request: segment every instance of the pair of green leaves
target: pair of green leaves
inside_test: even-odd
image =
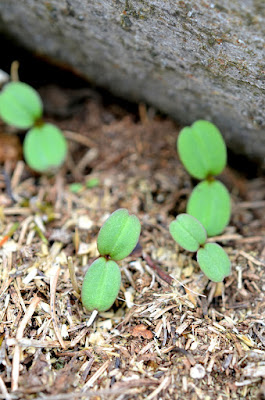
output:
[[[114,302],[119,292],[121,280],[121,274],[118,266],[116,262],[123,259],[129,255],[135,247],[139,239],[141,227],[138,218],[134,215],[130,215],[126,209],[119,209],[112,213],[101,228],[98,236],[97,245],[100,256],[89,268],[85,276],[83,283],[81,296],[84,307],[90,311],[95,310],[104,311],[110,308]]]
[[[171,222],[169,229],[173,238],[180,246],[189,251],[193,252],[197,252],[197,260],[201,269],[209,279],[215,282],[221,282],[224,278],[230,274],[231,264],[228,256],[221,246],[215,243],[206,243],[207,235],[205,228],[197,219],[190,215],[186,214],[179,214],[175,221]]]
[[[29,129],[26,135],[23,145],[24,156],[27,163],[31,168],[39,172],[48,171],[58,167],[64,162],[67,152],[67,146],[66,141],[61,131],[55,126],[51,124],[45,123],[41,120],[43,112],[43,107],[41,99],[37,92],[33,88],[26,84],[21,82],[12,82],[5,85],[0,95],[0,116],[4,122],[21,129]]]
[[[227,158],[226,146],[221,134],[215,125],[208,121],[200,120],[195,122],[192,126],[182,129],[178,138],[177,145],[180,158],[188,172],[194,177],[203,181],[196,186],[188,200],[187,209],[188,214],[192,215],[202,223],[207,232],[208,236],[214,236],[220,234],[229,222],[231,210],[230,197],[226,187],[220,182],[215,180],[213,176],[220,174],[225,167]]]
[[[226,166],[227,157],[226,146],[221,134],[215,125],[208,121],[200,120],[195,122],[192,126],[182,129],[178,138],[177,145],[180,158],[188,172],[195,178],[202,180],[194,189],[188,201],[187,208],[187,214],[181,214],[170,225],[170,232],[175,241],[181,246],[188,251],[197,252],[197,260],[200,267],[207,277],[215,282],[219,282],[229,275],[231,267],[230,261],[225,251],[217,243],[206,243],[207,235],[212,236],[220,234],[229,222],[231,210],[230,197],[226,187],[220,182],[214,179],[214,176],[220,174]]]

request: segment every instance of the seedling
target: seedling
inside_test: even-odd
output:
[[[78,193],[82,191],[84,187],[81,183],[77,182],[73,183],[69,186],[69,190],[73,193]]]
[[[177,145],[180,158],[187,171],[195,178],[202,180],[212,176],[219,175],[225,167],[227,156],[225,143],[220,132],[215,125],[208,121],[202,120],[198,120],[189,127],[186,127],[182,129],[178,137]]]
[[[224,278],[230,274],[231,264],[228,256],[221,246],[215,243],[206,243],[207,237],[206,232],[202,224],[195,218],[187,214],[179,214],[175,221],[171,222],[169,229],[173,238],[180,246],[189,251],[196,252],[197,250],[197,260],[201,269],[209,279],[215,282],[221,282]]]
[[[89,311],[97,310],[98,311],[105,311],[111,307],[117,296],[120,288],[121,274],[118,266],[115,261],[123,259],[130,254],[138,242],[140,233],[140,223],[137,217],[129,214],[126,209],[120,209],[112,213],[101,228],[98,237],[97,244],[100,256],[89,268],[85,276],[82,288],[81,297],[84,307]]]
[[[208,121],[200,120],[194,123],[191,127],[186,127],[180,131],[177,143],[178,150],[180,158],[188,172],[195,178],[205,180],[196,186],[191,195],[187,207],[187,212],[201,222],[207,231],[208,236],[213,236],[221,233],[229,222],[231,209],[229,192],[221,182],[215,180],[214,175],[220,174],[226,165],[227,155],[225,143],[220,132],[215,125]]]
[[[120,289],[121,279],[121,275],[120,270],[116,262],[111,260],[107,260],[103,257],[100,257],[92,263],[88,270],[86,274],[83,282],[81,296],[83,305],[86,309],[91,311],[95,309],[100,312],[108,310],[114,302],[117,296]]]
[[[26,84],[21,82],[12,82],[5,85],[0,95],[0,114],[3,121],[18,128],[24,129],[28,129],[34,125],[36,121],[40,119],[43,112],[43,108],[41,99],[39,95],[33,88]]]
[[[197,255],[197,260],[200,267],[206,276],[211,280],[215,282],[221,282],[226,276],[230,275],[231,269],[231,264],[228,256],[221,246],[215,243],[206,243],[203,247],[198,250]]]
[[[111,259],[116,261],[121,260],[128,256],[132,251],[136,245],[138,241],[140,233],[140,223],[138,219],[135,215],[130,215],[126,209],[119,209],[114,212],[106,221],[99,232],[97,244],[100,255],[111,258]]]
[[[55,126],[51,124],[47,124],[42,121],[43,107],[41,99],[37,92],[33,88],[26,84],[21,82],[12,82],[5,85],[0,95],[0,116],[4,122],[21,129],[27,129],[31,128],[27,133],[23,145],[23,150],[25,159],[28,165],[33,169],[39,172],[49,171],[59,167],[64,162],[67,152],[67,146],[66,141],[61,131]]]
[[[199,183],[192,192],[187,204],[187,213],[198,219],[206,229],[208,236],[215,236],[222,232],[229,222],[231,210],[230,197],[226,187],[220,182],[216,180],[208,181],[206,180]]]
[[[86,188],[90,189],[98,186],[100,182],[98,178],[95,177],[95,178],[88,179],[85,184]]]
[[[199,221],[195,218],[187,214],[179,214],[175,221],[171,222],[169,229],[172,236],[175,241],[182,247],[186,250],[193,252],[197,251],[201,245],[205,243],[207,238],[207,234],[205,229]]]
[[[70,191],[73,193],[78,193],[84,190],[85,188],[90,189],[91,189],[98,186],[99,184],[99,179],[97,178],[92,178],[88,180],[83,184],[78,182],[72,183],[69,187]]]
[[[66,154],[66,142],[64,137],[59,129],[55,126],[51,124],[46,123],[42,125],[35,127],[29,130],[25,138],[23,146],[25,159],[29,166],[34,170],[42,172],[60,166],[63,162],[65,158]]]

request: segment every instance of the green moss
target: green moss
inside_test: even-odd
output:
[[[208,42],[209,45],[212,46],[216,44],[216,41],[214,37],[210,37],[207,42]]]
[[[143,4],[138,8],[136,8],[129,2],[131,1],[127,0],[125,2],[124,12],[125,11],[127,16],[130,16],[136,19],[147,20],[149,16],[154,15],[155,13],[155,9],[154,5],[150,5],[148,1],[140,1],[139,3]]]

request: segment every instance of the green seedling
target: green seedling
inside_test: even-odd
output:
[[[137,217],[129,214],[126,209],[117,209],[106,221],[99,232],[97,244],[100,256],[97,260],[92,263],[85,276],[82,288],[81,296],[83,305],[87,310],[91,311],[95,310],[100,311],[105,311],[111,307],[117,296],[120,288],[121,276],[119,268],[115,261],[123,259],[130,254],[138,242],[140,233],[140,223]],[[76,292],[79,289],[75,288]]]
[[[51,170],[58,167],[63,163],[67,153],[67,146],[66,141],[60,130],[55,126],[51,124],[46,123],[44,124],[33,128],[29,130],[25,138],[23,145],[24,156],[26,161],[31,168],[37,171],[42,172],[46,171]]]
[[[88,180],[87,180],[85,184],[86,188],[90,189],[98,186],[100,182],[98,178],[94,177],[96,178],[92,178]]]
[[[85,188],[90,189],[91,189],[99,185],[99,179],[97,178],[92,178],[85,182],[85,185],[82,185],[84,184],[78,182],[72,183],[69,187],[70,191],[73,193],[78,193],[84,190]]]
[[[214,179],[214,175],[220,174],[226,165],[227,155],[225,143],[220,132],[215,125],[208,121],[200,120],[195,122],[192,126],[182,129],[177,140],[177,145],[180,158],[188,172],[195,178],[205,180],[196,186],[191,195],[187,205],[187,212],[199,220],[205,228],[208,236],[213,236],[221,233],[229,222],[231,210],[230,199],[229,193],[222,183]]]
[[[40,97],[34,89],[25,83],[19,82],[12,82],[5,85],[0,95],[0,116],[4,122],[21,129],[27,129],[31,128],[27,133],[23,145],[23,149],[25,160],[31,168],[39,172],[51,171],[60,166],[65,160],[67,152],[67,146],[66,141],[62,133],[58,128],[51,124],[47,124],[42,121],[43,105]]]
[[[228,256],[221,246],[215,243],[206,243],[204,247],[200,248],[197,253],[197,260],[199,265],[201,269],[207,277],[211,280],[215,282],[221,282],[226,277],[230,275],[231,269],[231,264]]]
[[[76,182],[74,183],[72,183],[69,187],[69,188],[72,193],[78,193],[82,191],[84,187],[83,184]]]
[[[215,282],[221,282],[224,278],[230,274],[231,264],[229,259],[222,247],[215,243],[205,243],[207,238],[205,229],[199,221],[187,214],[180,214],[175,221],[171,222],[169,229],[173,238],[180,246],[189,251],[196,252],[197,250],[197,260],[201,269],[209,279]]]
[[[10,125],[23,129],[27,129],[34,125],[36,121],[40,119],[43,112],[43,108],[41,99],[37,92],[33,88],[26,84],[21,82],[12,82],[5,85],[0,95],[0,115],[3,121]]]
[[[100,312],[108,310],[114,302],[117,296],[120,289],[121,279],[121,275],[120,270],[118,266],[115,261],[110,260],[106,260],[104,257],[100,257],[92,263],[87,272],[84,279],[82,287],[81,296],[82,302],[85,308],[90,311],[95,310]]]
[[[214,176],[221,173],[225,166],[227,157],[226,146],[221,134],[215,125],[208,121],[202,120],[198,120],[189,127],[186,127],[182,129],[178,137],[177,145],[180,159],[190,175],[200,180],[205,179],[210,176]]]
[[[176,242],[182,247],[186,250],[193,252],[197,251],[201,245],[205,244],[207,237],[206,230],[199,221],[190,215],[186,214],[181,214],[177,216],[176,220],[171,222],[169,228],[171,235]]]
[[[126,209],[118,209],[108,218],[100,230],[97,244],[99,253],[103,256],[108,257],[116,261],[120,260],[128,256],[132,251],[136,245],[138,241],[140,233],[140,223],[138,219],[135,215],[130,215]]]
[[[192,192],[187,204],[187,213],[198,219],[205,228],[207,232],[208,236],[214,236],[220,234],[228,224],[230,217],[231,209],[230,196],[225,186],[221,182],[214,180],[210,181],[203,181],[196,186]]]

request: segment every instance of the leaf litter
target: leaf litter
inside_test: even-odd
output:
[[[232,218],[224,233],[212,240],[222,243],[232,260],[232,273],[223,284],[212,284],[200,271],[192,255],[180,249],[171,238],[168,229],[169,224],[177,214],[184,211],[193,184],[177,157],[175,143],[179,128],[171,121],[155,114],[153,110],[141,105],[137,116],[114,104],[103,105],[103,99],[93,96],[70,116],[58,122],[68,141],[70,149],[66,164],[56,176],[35,175],[22,161],[20,149],[10,150],[11,158],[3,160],[3,173],[0,184],[0,398],[9,399],[41,400],[78,399],[216,399],[263,398],[265,394],[265,323],[264,310],[265,219],[264,215],[265,179],[261,176],[250,180],[229,168],[220,176],[231,192],[233,206]],[[140,218],[142,226],[140,242],[130,257],[121,262],[122,284],[118,299],[110,310],[99,314],[92,325],[88,326],[90,315],[82,306],[78,293],[85,271],[97,256],[96,240],[99,229],[111,212],[123,206]],[[69,261],[77,276],[76,288],[72,288],[68,266]],[[73,182],[83,183],[83,189],[74,194],[70,189]],[[84,184],[91,179],[96,179],[97,185],[90,187]],[[0,137],[7,128],[2,123]]]

